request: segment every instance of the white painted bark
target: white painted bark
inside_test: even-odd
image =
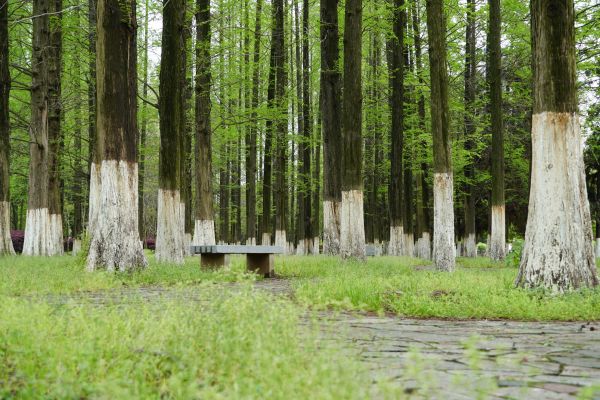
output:
[[[299,240],[297,245],[295,254],[298,255],[306,255],[305,246],[305,241],[303,240]]]
[[[270,233],[263,233],[262,236],[261,244],[263,245],[267,245],[267,246],[271,245],[271,237]]]
[[[79,239],[74,239],[73,241],[72,254],[73,256],[77,256],[81,250],[82,246],[82,241]]]
[[[340,218],[340,253],[343,259],[353,258],[361,260],[366,259],[365,250],[364,211],[363,194],[362,190],[350,190],[348,191],[342,191],[342,200]]]
[[[24,238],[23,251],[23,255],[34,256],[46,256],[51,253],[52,241],[52,237],[50,227],[50,216],[49,211],[46,207],[41,209],[35,209],[27,210],[26,224]]]
[[[415,245],[414,244],[414,234],[412,233],[405,233],[403,242],[404,242],[404,255],[409,257],[413,257]]]
[[[341,204],[337,202],[327,200],[323,202],[323,253],[327,255],[338,255],[340,250],[340,218],[339,211],[341,207]]]
[[[320,253],[320,238],[317,236],[313,238],[312,245],[312,254],[315,255],[319,255]]]
[[[0,201],[0,255],[14,255],[15,253],[12,242],[10,228],[10,202],[4,201]]]
[[[453,176],[451,172],[449,173],[435,173],[433,189],[434,193],[434,228],[433,251],[433,259],[437,269],[445,271],[453,271],[455,267],[454,225],[453,194]]]
[[[184,236],[185,241],[184,248],[184,257],[192,256],[190,247],[192,243],[192,234],[190,233],[185,233]]]
[[[475,238],[475,234],[471,233],[467,235],[467,236],[464,240],[464,249],[465,253],[464,256],[467,257],[476,257],[477,255],[477,247]]]
[[[98,220],[98,211],[100,206],[101,184],[101,178],[100,174],[101,170],[99,165],[92,163],[90,170],[90,177],[89,200],[88,223],[87,229],[89,234],[94,231],[96,223]]]
[[[216,244],[214,224],[214,220],[195,220],[194,227],[193,244],[197,246],[204,245],[214,245]]]
[[[101,218],[97,218],[90,233],[91,240],[87,264],[88,271],[103,269],[110,271],[126,271],[147,267],[147,262],[139,239],[138,224],[138,164],[125,161],[103,160],[99,169],[100,171],[97,189],[100,193],[91,193],[90,198],[95,195],[99,197],[97,210],[101,210]]]
[[[388,247],[388,255],[395,256],[399,256],[404,255],[404,235],[403,226],[390,226],[390,237]]]
[[[287,245],[287,254],[296,254],[296,249],[293,242],[288,242]]]
[[[423,232],[421,236],[417,241],[416,250],[416,254],[418,258],[427,259],[431,259],[431,240],[429,232]]]
[[[595,249],[596,258],[600,258],[600,237],[599,237],[597,238],[596,239],[596,251]]]
[[[582,287],[590,287],[598,284],[598,280],[592,244],[592,228],[590,210],[587,195],[579,120],[578,114],[573,113],[545,112],[533,115],[532,128],[532,162],[531,185],[527,226],[519,273],[515,284],[528,288],[543,287],[556,292],[561,292]]]
[[[246,239],[246,245],[255,246],[256,244],[256,239],[255,237],[251,237]]]
[[[64,252],[63,237],[63,233],[62,214],[50,214],[50,246],[48,255],[52,256],[57,255],[62,255]]]
[[[284,230],[276,230],[275,235],[275,246],[278,246],[283,247],[284,251],[287,252],[287,248],[286,243],[287,245],[286,231]]]
[[[177,264],[182,264],[184,260],[184,256],[185,236],[183,228],[184,219],[181,213],[182,209],[180,199],[180,194],[179,190],[170,190],[158,189],[157,230],[155,257],[158,262],[165,262]]]
[[[505,205],[500,206],[492,206],[491,213],[491,231],[490,244],[488,253],[490,258],[495,261],[501,261],[505,259],[506,255],[505,225]]]

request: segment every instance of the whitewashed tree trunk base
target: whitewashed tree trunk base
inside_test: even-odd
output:
[[[10,224],[10,202],[5,201],[1,201],[0,204],[0,255],[14,255],[15,253],[13,246],[11,237]]]
[[[505,259],[506,255],[505,225],[505,206],[492,206],[491,215],[492,221],[490,243],[488,253],[490,258],[495,261],[501,261]]]
[[[313,238],[312,247],[312,252],[310,252],[314,255],[319,255],[320,253],[320,238],[317,236]]]
[[[51,245],[48,255],[52,256],[57,255],[62,255],[64,252],[63,237],[63,233],[62,214],[50,214],[50,225]]]
[[[275,246],[279,246],[283,248],[285,253],[288,249],[287,248],[287,244],[286,231],[284,230],[276,230],[275,235]]]
[[[424,232],[421,236],[417,241],[416,250],[416,254],[418,258],[425,259],[431,259],[431,240],[429,232]]]
[[[264,233],[262,234],[261,245],[271,246],[271,234],[269,233]]]
[[[413,257],[414,253],[414,237],[413,233],[405,233],[404,236],[404,255],[409,257]]]
[[[78,239],[74,239],[73,241],[72,254],[73,256],[77,256],[80,252],[82,247],[82,240]]]
[[[342,199],[340,219],[340,253],[343,259],[353,258],[364,261],[366,257],[365,250],[364,210],[363,197],[363,192],[360,190],[351,190],[349,191],[342,191]]]
[[[600,238],[596,238],[596,248],[595,250],[596,258],[600,258]]]
[[[179,190],[170,190],[158,189],[157,230],[155,255],[157,262],[165,262],[177,264],[183,264],[185,251],[185,240],[183,228],[184,219],[181,213],[182,209],[180,201],[180,194]]]
[[[323,253],[327,255],[338,255],[340,250],[340,214],[341,204],[337,202],[327,200],[323,202]]]
[[[193,237],[191,233],[185,233],[184,237],[185,237],[184,256],[184,257],[188,257],[192,255],[191,252],[191,248],[190,248],[192,243]]]
[[[296,254],[296,249],[293,242],[288,242],[287,245],[287,254],[292,254],[290,255]]]
[[[91,240],[87,264],[87,269],[91,271],[101,269],[105,269],[109,271],[125,271],[143,268],[148,264],[139,240],[138,223],[138,176],[137,163],[132,163],[125,161],[103,160],[100,169],[100,178],[98,188],[100,192],[98,206],[98,210],[102,210],[102,218],[98,218],[91,233]]]
[[[404,235],[403,226],[390,226],[390,237],[388,247],[388,255],[395,256],[399,256],[403,255],[405,250],[404,247]]]
[[[304,243],[305,244],[304,239],[303,241],[302,239],[298,241],[298,245],[297,245],[295,254],[298,255],[306,255]]]
[[[251,237],[246,239],[246,245],[255,246],[256,244],[256,239],[255,237]]]
[[[451,172],[449,173],[435,173],[433,189],[434,193],[434,228],[433,251],[433,259],[437,269],[444,271],[453,271],[455,267],[454,225],[453,196],[453,176]]]
[[[592,232],[590,211],[588,202],[579,121],[579,116],[574,113],[543,112],[533,115],[532,128],[532,162],[531,185],[527,226],[519,273],[515,284],[527,288],[544,287],[555,292],[561,292],[582,287],[590,287],[598,284],[598,280],[592,244]]]
[[[470,233],[472,234],[468,234],[464,241],[464,256],[467,257],[476,257],[477,255],[477,247],[475,238],[475,234]]]
[[[215,237],[214,220],[195,220],[194,225],[193,245],[197,246],[206,245],[215,245],[216,243]]]
[[[33,256],[46,256],[51,253],[52,241],[50,218],[49,210],[46,208],[38,209],[27,210],[26,224],[24,237],[23,252],[24,255]]]
[[[90,170],[90,178],[89,199],[88,222],[87,230],[89,235],[95,229],[95,225],[98,219],[98,211],[100,206],[101,184],[100,170],[100,166],[92,162]]]

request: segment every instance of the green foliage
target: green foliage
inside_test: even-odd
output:
[[[459,270],[451,274],[436,271],[424,260],[393,257],[381,257],[369,259],[366,264],[354,264],[340,263],[336,258],[320,257],[308,258],[288,257],[278,261],[278,270],[282,275],[300,277],[294,283],[295,297],[302,303],[318,308],[365,310],[379,312],[388,312],[407,317],[431,318],[545,320],[595,320],[600,318],[600,289],[579,291],[559,296],[514,288],[514,282],[517,272],[516,268],[507,268],[504,263],[493,263],[486,258],[458,259]]]

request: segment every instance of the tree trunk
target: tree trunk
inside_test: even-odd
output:
[[[145,244],[146,236],[144,221],[144,197],[145,175],[145,164],[146,142],[148,126],[147,107],[147,103],[141,102],[141,127],[140,134],[139,157],[139,174],[138,191],[139,195],[138,204],[138,224],[140,240]],[[145,0],[144,21],[144,42],[142,66],[143,70],[143,80],[142,97],[147,100],[148,94],[148,55],[149,37],[148,33],[149,19],[149,0]]]
[[[362,49],[362,0],[347,0],[345,8],[344,55],[344,81],[342,147],[342,169],[341,173],[342,203],[340,221],[340,251],[343,259],[352,258],[365,260],[365,241],[362,179],[361,175],[362,157],[362,93],[361,75]]]
[[[403,152],[404,118],[403,106],[404,102],[404,64],[402,58],[404,43],[404,30],[406,15],[404,8],[404,0],[394,0],[394,20],[393,25],[394,37],[390,39],[390,74],[391,97],[390,101],[391,113],[391,149],[390,153],[391,169],[389,191],[390,227],[390,235],[388,249],[388,255],[405,255],[404,237],[403,192]]]
[[[94,223],[97,221],[98,201],[98,196],[92,196],[92,193],[100,193],[98,189],[99,169],[101,160],[96,149],[97,134],[96,123],[96,94],[96,26],[97,22],[96,11],[96,0],[88,0],[88,23],[89,37],[88,50],[89,62],[88,91],[88,169],[90,172],[90,177],[88,187],[88,194],[89,198],[88,205],[88,224],[87,229],[88,235],[92,232]]]
[[[505,228],[504,171],[504,160],[502,106],[501,65],[501,21],[500,0],[488,0],[489,6],[488,59],[488,81],[490,97],[491,130],[492,134],[491,165],[492,186],[491,213],[491,235],[489,253],[490,258],[497,261],[504,260],[506,251]]]
[[[314,152],[313,175],[313,180],[314,186],[312,193],[313,198],[312,201],[313,210],[312,214],[313,242],[313,247],[312,254],[317,255],[320,253],[320,195],[321,189],[320,185],[321,177],[321,132],[322,120],[321,113],[319,112],[316,129],[314,131]],[[319,97],[319,105],[322,101]]]
[[[9,66],[8,18],[8,1],[0,9],[0,256],[5,255],[11,255],[15,254],[12,243],[10,231],[11,227],[10,219],[10,175],[9,171],[10,155],[9,97],[11,85]]]
[[[138,215],[137,114],[136,95],[137,91],[136,56],[136,12],[135,1],[99,0],[97,8],[97,97],[98,101],[96,153],[101,162],[100,166],[92,166],[92,174],[97,170],[96,186],[90,191],[90,203],[97,202],[97,210],[102,210],[102,216],[92,226],[90,248],[88,258],[88,270],[106,269],[110,271],[126,271],[145,267],[147,263],[139,238]]]
[[[23,255],[49,255],[53,253],[48,196],[49,172],[49,144],[48,117],[49,113],[48,76],[49,61],[48,50],[50,46],[50,29],[49,24],[50,0],[36,0],[33,4],[33,15],[39,16],[33,19],[32,83],[31,98],[32,115],[30,129],[30,153],[28,207],[23,250]]]
[[[474,135],[475,131],[474,120],[476,89],[476,68],[477,64],[476,55],[476,21],[475,17],[476,9],[475,0],[468,0],[466,17],[467,21],[465,45],[464,101],[465,103],[464,131],[465,135],[465,150],[467,153],[467,163],[465,166],[465,178],[466,182],[464,202],[464,214],[465,222],[464,227],[465,257],[477,257],[475,214],[476,214],[475,205],[474,181],[475,177],[475,160],[470,154],[474,149]]]
[[[216,244],[213,206],[212,175],[211,112],[210,89],[211,85],[210,32],[210,0],[197,0],[196,26],[197,31],[196,44],[196,50],[195,120],[196,124],[195,131],[196,140],[195,145],[195,167],[196,171],[195,182],[196,201],[195,206],[195,215],[193,245],[211,245]]]
[[[531,4],[534,77],[534,99],[532,133],[532,170],[528,217],[523,251],[516,285],[527,288],[541,287],[560,292],[585,287],[592,287],[598,285],[598,280],[592,244],[592,226],[586,186],[579,120],[576,86],[576,63],[574,19],[574,5],[572,0],[533,0]]]
[[[165,0],[163,12],[162,48],[161,55],[159,109],[160,122],[159,184],[158,199],[156,249],[156,259],[160,262],[167,262],[182,264],[184,257],[184,217],[181,205],[181,155],[184,125],[182,127],[183,97],[181,91],[183,78],[182,53],[185,49],[183,37],[185,4],[184,0]]]
[[[341,200],[341,172],[342,168],[340,151],[341,139],[341,98],[339,54],[338,13],[338,0],[321,0],[320,5],[321,24],[320,29],[321,55],[321,77],[320,84],[321,98],[320,102],[323,138],[323,161],[324,165],[323,178],[323,253],[327,255],[338,255],[340,250],[340,222]]]
[[[310,69],[309,46],[309,0],[303,0],[302,41],[302,116],[303,126],[302,137],[299,148],[299,154],[302,158],[302,174],[301,185],[302,189],[303,213],[300,223],[304,224],[303,237],[297,238],[304,241],[304,249],[307,254],[312,252],[313,231],[312,226],[312,218],[311,214],[312,210],[311,179],[311,149],[312,121],[310,111],[311,102],[310,91]]]
[[[75,101],[74,112],[74,145],[73,178],[72,194],[73,210],[73,223],[72,227],[73,247],[73,255],[77,252],[76,247],[81,248],[81,236],[83,232],[83,198],[84,200],[83,185],[85,172],[81,163],[82,155],[82,122],[81,75],[81,61],[80,52],[76,51],[73,58],[74,82]],[[80,17],[80,12],[78,8],[74,12],[77,24],[81,24]]]
[[[449,131],[448,91],[446,53],[446,24],[442,0],[427,0],[427,20],[431,84],[431,110],[433,145],[434,171],[434,234],[433,257],[437,270],[453,271],[455,267],[454,224],[453,195],[453,177]]]

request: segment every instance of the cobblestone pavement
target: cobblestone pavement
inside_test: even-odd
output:
[[[423,320],[349,313],[319,312],[318,317],[323,345],[341,342],[349,357],[357,355],[371,375],[374,383],[400,385],[411,398],[435,398],[454,399],[483,398],[552,399],[575,398],[590,390],[590,398],[600,399],[600,322],[583,323],[545,322]],[[119,303],[142,296],[147,302],[175,295],[170,288],[151,288],[124,289],[116,296],[112,293],[86,293],[77,295],[90,299],[101,305],[119,299]],[[290,281],[281,279],[256,281],[254,289],[288,297],[292,295]],[[192,301],[199,298],[200,287],[185,289],[185,299]],[[65,296],[48,297],[49,302],[65,302]],[[239,284],[218,284],[235,291]],[[304,323],[311,324],[313,319],[307,317]],[[590,388],[599,386],[594,394]]]

